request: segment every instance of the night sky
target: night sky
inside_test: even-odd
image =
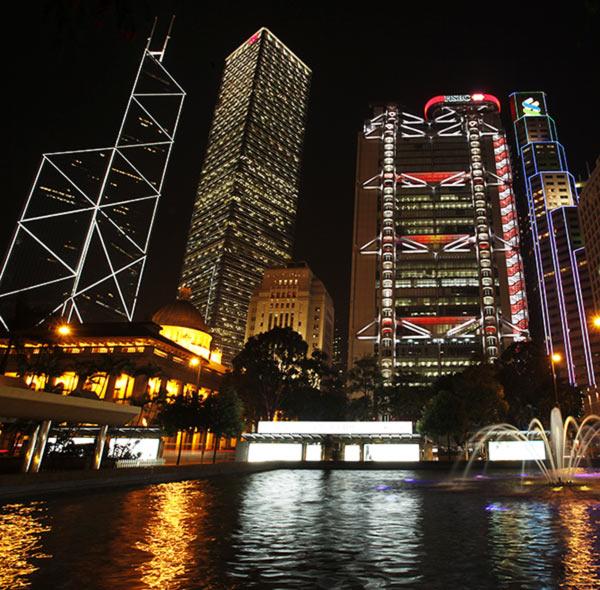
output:
[[[545,90],[574,174],[585,176],[586,162],[592,166],[600,150],[597,86],[600,58],[599,1],[568,2],[561,11],[542,2],[452,2],[442,9],[432,2],[368,2],[363,10],[350,9],[348,3],[262,2],[162,2],[54,0],[28,4],[4,20],[5,95],[12,103],[5,123],[8,157],[3,163],[2,206],[0,217],[0,253],[3,257],[43,153],[113,145],[152,18],[158,14],[163,29],[174,11],[177,23],[163,64],[188,93],[160,204],[138,308],[138,318],[145,319],[160,305],[174,298],[196,189],[225,57],[261,26],[266,26],[313,69],[296,234],[295,259],[307,261],[335,298],[337,324],[346,331],[351,258],[356,138],[371,104],[397,100],[407,111],[421,114],[424,103],[433,95],[484,91],[497,95],[506,107],[508,94],[514,90]]]

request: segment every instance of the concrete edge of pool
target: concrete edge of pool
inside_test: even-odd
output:
[[[256,463],[233,462],[210,464],[121,469],[115,470],[100,470],[43,472],[35,474],[12,474],[0,475],[0,503],[24,499],[33,499],[61,493],[74,493],[93,490],[143,486],[155,484],[231,475],[243,475],[279,469],[291,469],[330,470],[337,469],[366,470],[425,470],[450,471],[454,468],[461,470],[461,463],[457,464],[442,462],[374,462],[368,463],[328,462],[289,462],[280,461]],[[506,462],[499,465],[495,464],[492,469],[519,469],[522,462]],[[484,463],[474,465],[475,470],[483,468]]]

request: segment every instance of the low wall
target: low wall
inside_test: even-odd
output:
[[[90,490],[142,486],[154,484],[207,478],[224,475],[243,475],[279,469],[372,470],[443,471],[460,475],[466,466],[466,462],[451,462],[435,461],[395,463],[379,462],[314,462],[271,462],[257,463],[235,462],[182,466],[160,466],[149,468],[139,468],[51,472],[5,475],[0,477],[0,503],[20,499],[38,498],[56,494],[75,493]],[[519,471],[523,464],[519,462],[498,462],[492,463],[474,462],[471,468],[472,473],[486,469],[490,472],[506,470]],[[591,467],[600,468],[600,460],[591,461]],[[528,467],[533,474],[536,469],[531,463]]]
[[[137,486],[205,478],[223,475],[240,475],[276,469],[288,466],[279,462],[259,463],[252,464],[246,463],[222,462],[224,463],[181,466],[161,466],[146,468],[135,468],[49,472],[4,475],[0,477],[0,502],[24,498],[33,498],[62,493],[73,493],[89,490]]]

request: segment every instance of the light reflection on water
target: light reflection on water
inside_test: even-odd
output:
[[[86,494],[0,507],[0,588],[112,589],[210,590],[258,588],[376,589],[383,588],[597,588],[600,562],[600,505],[589,497],[557,494],[511,495],[502,482],[487,481],[462,489],[420,482],[415,472],[283,470],[245,476],[156,485],[138,489]]]
[[[557,561],[558,548],[555,542],[557,523],[553,523],[554,517],[552,507],[541,502],[506,502],[500,505],[504,509],[489,511],[489,535],[492,566],[497,574],[498,588],[511,588],[518,582],[520,588],[530,588],[535,589],[552,587],[552,581],[556,575],[554,568]]]
[[[564,557],[565,577],[562,587],[577,589],[591,589],[600,587],[600,564],[598,560],[598,552],[600,548],[600,504],[590,505],[570,503],[560,506],[560,515],[565,534],[567,551]]]
[[[199,515],[194,509],[203,507],[203,495],[192,482],[177,482],[172,484],[165,484],[154,486],[149,490],[148,503],[153,508],[140,540],[136,542],[135,547],[149,555],[148,561],[142,562],[137,568],[140,575],[140,581],[149,588],[165,589],[171,587],[176,579],[184,577],[187,568],[191,567],[193,559],[192,547],[197,537],[195,522]]]
[[[47,521],[43,503],[37,502],[32,502],[26,505],[22,504],[11,504],[0,507],[0,588],[13,590],[29,588],[30,584],[29,579],[30,575],[43,566],[43,561],[37,561],[52,558],[43,550],[42,535],[52,529]]]
[[[239,517],[239,528],[232,537],[235,560],[230,563],[231,575],[238,579],[279,588],[333,587],[341,579],[362,588],[380,588],[392,578],[399,584],[413,586],[420,579],[417,568],[420,543],[421,498],[408,489],[373,483],[373,478],[366,478],[364,485],[358,485],[354,478],[340,477],[338,473],[315,471],[279,471],[266,478],[252,478],[242,495]]]

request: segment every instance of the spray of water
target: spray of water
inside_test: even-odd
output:
[[[530,422],[527,431],[522,431],[510,424],[504,423],[489,425],[479,430],[470,440],[468,445],[474,449],[463,475],[467,476],[474,461],[482,455],[488,441],[511,440],[526,442],[534,440],[542,440],[544,444],[546,459],[542,460],[534,457],[532,447],[526,447],[530,455],[530,460],[534,462],[548,483],[553,484],[570,483],[579,469],[582,460],[587,454],[591,444],[596,440],[600,440],[600,415],[590,415],[584,418],[580,424],[570,415],[564,421],[560,409],[556,407],[551,410],[550,421],[550,429],[549,434],[539,419],[535,418]]]

